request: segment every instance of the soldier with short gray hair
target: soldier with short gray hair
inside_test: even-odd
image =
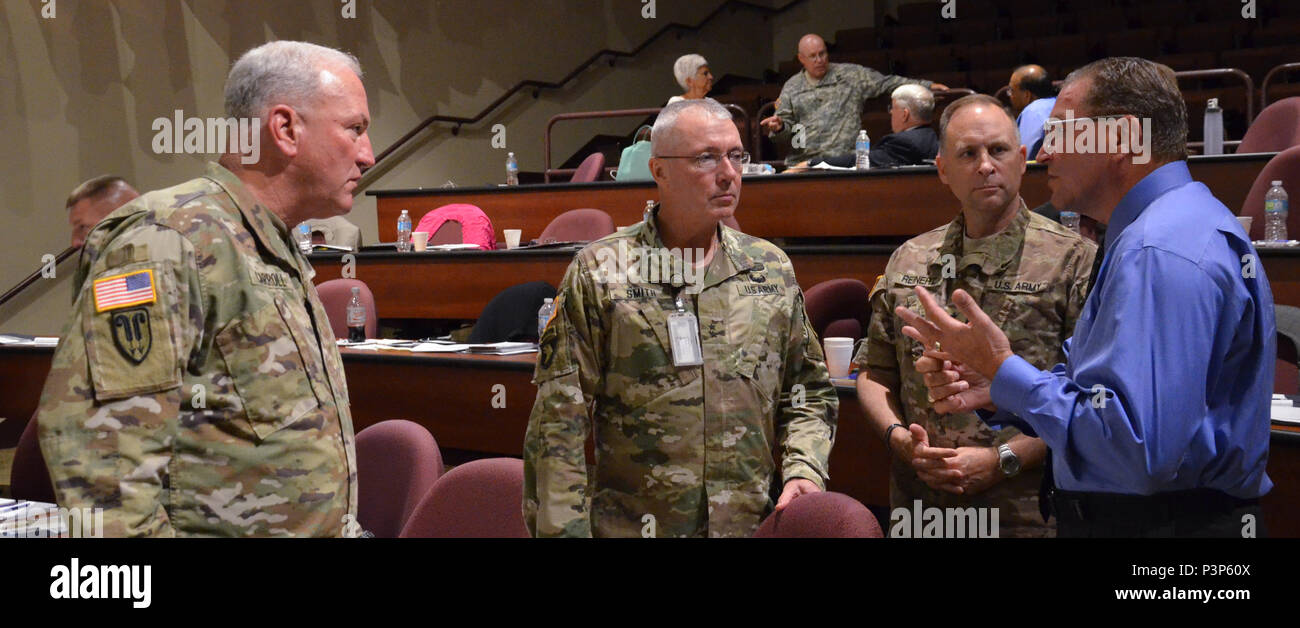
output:
[[[662,201],[639,222],[580,250],[561,283],[554,315],[544,330],[534,380],[538,388],[524,443],[525,480],[523,510],[527,527],[534,536],[738,537],[751,535],[768,514],[807,493],[824,490],[838,405],[820,345],[804,311],[803,298],[788,257],[776,246],[723,225],[738,205],[742,165],[749,161],[728,111],[712,99],[673,103],[662,111],[654,127],[650,165]],[[587,465],[583,446],[590,431],[595,437],[595,464]]]
[[[361,172],[374,163],[368,136],[369,112],[358,64],[351,55],[308,43],[279,41],[250,50],[235,63],[227,83],[227,113],[259,119],[260,160],[247,164],[237,152],[226,153],[199,178],[140,197],[98,224],[88,237],[75,280],[81,291],[52,362],[37,416],[41,446],[61,508],[103,508],[106,536],[356,536],[357,484],[354,438],[343,368],[329,322],[312,283],[313,268],[298,251],[289,229],[306,220],[347,213]]]

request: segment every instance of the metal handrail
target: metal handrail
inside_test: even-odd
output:
[[[1245,87],[1246,120],[1248,124],[1254,120],[1254,83],[1250,75],[1240,69],[1232,68],[1219,68],[1215,69],[1194,70],[1175,72],[1175,76],[1180,79],[1186,78],[1232,77],[1241,79]]]
[[[1275,74],[1292,70],[1300,70],[1300,62],[1293,62],[1281,64],[1272,68],[1265,76],[1261,84],[1261,110],[1267,106],[1269,101],[1268,96],[1268,88]]]
[[[544,181],[549,184],[551,175],[568,174],[574,173],[577,169],[551,169],[551,138],[553,126],[558,122],[570,120],[615,118],[620,117],[638,117],[656,115],[661,111],[662,107],[648,108],[564,113],[553,116],[549,119],[545,129],[544,138]],[[744,124],[749,125],[749,115],[739,106],[732,104],[722,105],[733,113],[733,117],[738,114]]]
[[[38,269],[29,275],[0,297],[0,306],[2,306],[38,280],[42,275],[42,269]],[[61,263],[79,249],[78,247],[68,247],[56,256],[55,263],[56,266]]]
[[[725,10],[742,7],[760,11],[766,16],[781,14],[806,0],[791,0],[778,9],[746,0],[727,0],[694,25],[671,22],[662,27],[639,45],[629,51],[602,49],[581,62],[576,68],[557,81],[524,80],[517,83],[475,115],[471,117],[433,115],[426,118],[392,144],[376,155],[374,164],[365,173],[376,172],[374,176],[367,178],[364,173],[358,189],[364,188],[381,175],[375,167],[425,129],[439,122],[454,124],[452,134],[457,135],[462,126],[477,123],[483,120],[517,93],[531,89],[534,98],[539,98],[541,89],[559,89],[605,58],[611,67],[617,58],[633,58],[664,35],[675,29],[697,31]]]

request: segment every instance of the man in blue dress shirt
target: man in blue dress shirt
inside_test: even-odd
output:
[[[1036,159],[1044,137],[1043,126],[1056,102],[1056,90],[1045,69],[1040,66],[1031,64],[1022,66],[1014,70],[1009,82],[1009,96],[1016,118],[1022,145],[1026,147],[1030,160]]]
[[[909,323],[903,332],[930,348],[917,363],[940,413],[979,409],[990,425],[1012,424],[1048,443],[1056,487],[1049,498],[1058,520],[1058,536],[1253,536],[1259,534],[1258,498],[1273,487],[1265,471],[1270,433],[1269,407],[1276,351],[1273,299],[1256,251],[1232,214],[1205,186],[1191,179],[1186,163],[1186,109],[1170,68],[1137,58],[1108,58],[1093,63],[1069,75],[1052,113],[1041,160],[1047,164],[1053,205],[1077,211],[1109,224],[1102,266],[1071,339],[1064,343],[1068,361],[1045,373],[1012,354],[1006,337],[967,295],[959,291],[952,299],[969,323],[960,322],[944,313],[921,287],[917,291],[926,307],[925,320],[900,307],[897,313]],[[1123,121],[1132,141],[1084,144],[1083,135],[1098,133],[1102,121]]]

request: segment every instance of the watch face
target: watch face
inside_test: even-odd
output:
[[[1008,476],[1012,476],[1018,473],[1021,469],[1021,464],[1019,459],[1008,447],[999,449],[999,465],[1003,473]]]

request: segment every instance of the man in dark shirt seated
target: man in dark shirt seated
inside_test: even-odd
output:
[[[934,109],[934,98],[930,90],[923,86],[915,84],[904,84],[891,92],[890,119],[892,133],[873,143],[870,152],[870,168],[894,167],[906,165],[920,165],[934,160],[939,148],[939,139],[931,125]],[[852,168],[857,160],[855,153],[828,158],[824,162],[834,166]],[[811,165],[819,164],[821,160],[812,160]]]

